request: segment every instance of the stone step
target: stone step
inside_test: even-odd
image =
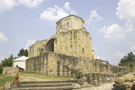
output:
[[[34,84],[38,83],[36,84],[47,83],[75,83],[77,81],[75,80],[67,80],[65,81],[23,81],[19,83],[22,84],[33,84],[36,83]]]
[[[73,90],[72,87],[73,86],[64,86],[62,87],[36,87],[24,88],[14,88],[10,90]]]
[[[72,86],[72,83],[46,83],[42,84],[20,84],[17,86],[15,86],[19,88],[32,87],[59,87],[68,86]]]

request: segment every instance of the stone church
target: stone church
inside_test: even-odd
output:
[[[77,16],[73,15],[66,16],[68,17],[63,18],[56,23],[57,24],[56,29],[56,35],[51,36],[50,38],[46,40],[38,41],[33,45],[29,47],[29,58],[41,55],[42,53],[49,52],[53,52],[59,54],[63,54],[68,56],[81,57],[85,58],[94,59],[94,55],[92,51],[92,45],[91,40],[92,40],[90,36],[89,32],[86,31],[84,24],[84,20],[81,18]]]
[[[77,71],[79,71],[83,73],[83,74],[99,72],[110,73],[116,73],[120,70],[117,67],[109,64],[104,63],[104,61],[95,59],[93,50],[92,49],[92,37],[91,39],[90,34],[85,28],[85,21],[81,18],[77,16],[73,15],[69,15],[69,16],[63,18],[56,23],[56,34],[52,36],[48,39],[40,41],[38,41],[34,44],[29,47],[29,52],[28,57],[29,57],[26,61],[26,72],[30,72],[41,73],[47,75],[69,76],[73,76],[72,77],[76,76]]]

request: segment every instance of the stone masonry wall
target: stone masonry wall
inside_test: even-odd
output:
[[[40,53],[44,52],[43,51],[44,45],[47,40],[41,40],[43,41],[38,41],[34,44],[29,47],[28,57],[30,58],[33,57],[40,55]]]
[[[121,68],[116,67],[118,66],[114,66],[109,64],[105,64],[100,61],[96,60],[92,60],[81,58],[74,57],[60,54],[56,54],[56,53],[51,52],[49,53],[45,53],[40,56],[34,57],[35,58],[30,58],[27,60],[26,61],[26,72],[30,72],[41,73],[48,75],[52,75],[65,76],[72,76],[72,77],[76,76],[76,74],[78,70],[84,74],[91,73],[96,73],[94,72],[101,73],[116,73],[121,72],[125,69]]]
[[[64,29],[65,30],[70,30],[75,29],[73,30],[79,29],[85,27],[84,24],[84,20],[81,18],[77,16],[74,15],[70,15],[68,16],[64,18],[63,18],[56,23],[57,25],[56,29],[56,33],[57,33]]]
[[[3,67],[3,71],[2,74],[6,74],[15,75],[18,71],[19,73],[19,68],[11,67]]]
[[[135,61],[131,61],[129,62],[124,62],[119,64],[119,66],[125,66],[130,67],[130,64],[134,65],[132,66],[135,67]]]
[[[90,35],[87,31],[79,30],[70,30],[72,31],[61,32],[57,34],[57,38],[54,47],[55,45],[54,49],[55,48],[54,52],[67,55],[70,56],[79,57],[88,58],[92,60],[94,56],[92,52],[92,45]]]
[[[27,59],[26,62],[26,72],[43,73],[41,74],[49,75],[66,76],[72,77],[76,77],[78,71],[80,71],[86,78],[86,82],[93,85],[97,86],[102,84],[106,82],[110,82],[114,81],[115,77],[117,77],[123,75],[129,71],[123,68],[120,68],[116,66],[108,64],[105,64],[100,61],[102,60],[92,60],[70,56],[59,54],[57,54],[52,52],[49,53],[45,53],[39,56],[32,58]]]

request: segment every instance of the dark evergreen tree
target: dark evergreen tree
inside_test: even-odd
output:
[[[124,56],[122,59],[121,57],[120,64],[127,62],[135,61],[135,55],[131,52],[126,55],[128,56]]]
[[[25,55],[24,54],[24,49],[21,49],[19,52],[18,57]]]
[[[28,57],[28,51],[29,50],[25,49],[24,53],[25,54],[23,55]]]
[[[23,50],[25,49],[21,49],[19,52],[18,57],[23,56],[28,56],[28,50],[27,49]]]

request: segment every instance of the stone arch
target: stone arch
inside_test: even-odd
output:
[[[45,46],[45,51],[50,52],[54,52],[54,43],[56,39],[56,37],[52,36],[54,37],[49,38],[46,43]]]

